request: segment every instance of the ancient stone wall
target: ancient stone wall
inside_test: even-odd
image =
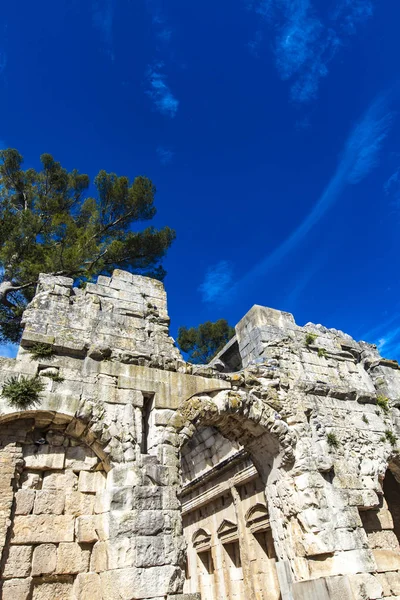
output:
[[[10,404],[4,392],[0,401],[0,528],[2,597],[20,600],[50,598],[142,600],[198,598],[198,587],[184,595],[186,548],[182,524],[182,466],[188,458],[188,446],[202,427],[211,428],[222,436],[251,459],[261,486],[253,501],[258,506],[264,496],[276,559],[276,569],[282,600],[400,598],[399,499],[400,463],[397,448],[400,431],[400,369],[396,362],[381,358],[375,348],[337,331],[314,325],[297,326],[290,314],[255,306],[236,327],[236,336],[211,366],[194,367],[183,360],[169,335],[165,292],[161,283],[116,270],[111,278],[104,277],[82,289],[74,289],[72,279],[42,277],[37,294],[25,314],[25,329],[17,360],[1,359],[0,382],[7,385],[11,376],[40,379],[46,385],[37,404],[21,408]],[[45,344],[53,354],[37,358],[37,344]]]

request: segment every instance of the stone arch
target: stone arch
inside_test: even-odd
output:
[[[65,426],[66,435],[82,442],[92,449],[101,462],[107,473],[111,468],[109,453],[104,450],[104,444],[101,443],[98,437],[90,426],[91,424],[78,417],[63,412],[35,409],[37,410],[27,410],[7,413],[0,416],[0,437],[3,426],[10,423],[23,421],[30,422],[32,427],[36,427],[44,429],[48,429],[52,427],[55,429],[61,429]]]
[[[264,457],[259,443],[262,437],[265,443],[265,449],[268,453],[278,457],[280,466],[290,466],[294,460],[295,436],[288,425],[267,399],[261,399],[245,391],[224,390],[218,392],[193,396],[184,401],[168,422],[163,440],[165,444],[173,443],[180,449],[194,434],[201,425],[210,425],[216,427],[227,439],[239,441],[242,446],[248,449],[256,464],[261,463]]]
[[[168,447],[172,450],[163,454],[170,460],[174,452],[178,464],[184,446],[197,437],[202,428],[212,428],[232,443],[238,442],[243,449],[238,451],[251,465],[253,481],[258,486],[254,494],[260,494],[260,502],[271,504],[271,528],[276,546],[282,560],[287,560],[286,550],[282,543],[282,537],[278,529],[281,517],[274,507],[274,484],[278,479],[282,482],[294,462],[296,435],[277,411],[275,404],[276,392],[271,389],[271,395],[263,398],[257,397],[254,393],[243,390],[224,390],[212,393],[198,394],[184,401],[171,417],[165,428],[162,443],[164,450]],[[256,551],[244,515],[248,510],[246,484],[235,476],[229,483],[226,499],[219,516],[224,519],[223,511],[230,511],[231,516],[219,522],[227,524],[227,536],[221,536],[223,532],[215,530],[213,552],[215,556],[216,580],[223,597],[230,597],[232,584],[227,574],[229,570],[220,566],[227,564],[242,571],[243,596],[265,598],[260,590],[266,585],[255,574]],[[211,508],[206,507],[206,512],[200,513],[200,521],[196,521],[196,500],[186,500],[183,507],[185,528],[189,534],[192,528],[208,519]],[[279,598],[279,590],[274,562],[267,576],[269,584],[275,588],[271,598]],[[188,538],[189,554],[193,557],[193,545]],[[224,464],[228,466],[237,459],[231,456]],[[233,528],[233,512],[236,512],[236,524]],[[196,478],[192,485],[203,485]],[[184,492],[186,499],[189,492],[186,485]],[[188,586],[187,591],[194,591],[193,587]]]
[[[29,410],[9,413],[0,417],[0,481],[2,486],[0,532],[0,596],[6,600],[12,600],[16,597],[55,597],[66,598],[78,593],[84,582],[94,575],[89,573],[95,545],[98,539],[95,526],[95,504],[101,502],[107,474],[111,467],[108,456],[88,424],[72,415],[46,410]],[[94,581],[94,598],[98,596]]]

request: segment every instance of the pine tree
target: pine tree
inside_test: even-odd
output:
[[[77,283],[87,281],[99,274],[110,274],[115,267],[162,279],[165,274],[161,261],[175,237],[175,232],[168,227],[157,229],[150,227],[135,232],[132,227],[136,222],[152,220],[156,212],[154,204],[155,187],[148,178],[139,175],[132,182],[126,177],[100,171],[94,180],[95,197],[88,195],[89,177],[74,170],[69,172],[49,154],[41,155],[41,170],[22,168],[23,158],[16,149],[7,149],[0,152],[0,341],[18,342],[21,334],[21,315],[27,303],[33,297],[39,273],[68,276],[74,278]]]
[[[206,364],[212,359],[235,334],[235,329],[229,325],[225,319],[221,319],[215,322],[208,321],[195,327],[187,328],[183,326],[179,328],[178,333],[177,341],[182,351],[188,354],[188,360],[193,363],[198,364]]]

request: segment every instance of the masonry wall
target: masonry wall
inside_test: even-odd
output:
[[[251,458],[265,501],[276,557],[276,571],[282,600],[349,598],[353,600],[400,598],[398,586],[400,566],[398,508],[400,464],[397,448],[400,431],[400,369],[396,362],[381,358],[375,348],[337,331],[310,324],[299,328],[291,315],[256,306],[239,322],[230,350],[229,365],[244,364],[244,369],[233,373],[225,363],[196,367],[184,362],[168,333],[168,318],[164,288],[159,282],[117,271],[82,290],[74,289],[71,279],[42,277],[34,300],[25,313],[25,329],[17,360],[2,359],[0,378],[4,387],[12,376],[38,378],[46,385],[37,404],[22,409],[10,405],[4,390],[0,402],[0,528],[2,593],[18,600],[53,597],[133,600],[198,598],[198,591],[185,585],[186,542],[183,535],[181,458],[201,427],[211,427]],[[40,342],[53,350],[51,357],[35,358],[32,353]],[[48,556],[47,573],[39,566],[42,555]],[[57,481],[64,481],[58,494]]]

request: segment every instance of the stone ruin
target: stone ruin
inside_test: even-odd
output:
[[[1,598],[5,600],[197,600],[357,600],[400,600],[400,460],[396,444],[400,433],[400,370],[397,362],[381,358],[376,347],[320,325],[297,326],[291,314],[255,305],[236,326],[236,335],[207,367],[185,363],[169,334],[165,290],[160,282],[117,270],[110,276],[77,290],[69,278],[41,276],[36,295],[24,314],[24,332],[17,359],[1,359],[1,386],[13,376],[39,379],[46,385],[38,403],[19,410],[2,395],[0,414],[0,506]],[[49,356],[38,357],[38,349],[45,347]]]

